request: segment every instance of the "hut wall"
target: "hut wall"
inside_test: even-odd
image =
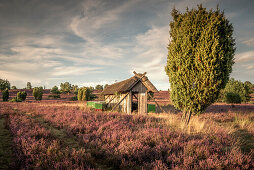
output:
[[[147,89],[144,85],[143,83],[139,82],[132,88],[132,92],[144,93],[148,90]]]
[[[119,107],[118,111],[124,112],[127,113],[131,113],[132,97],[132,93],[130,92],[126,98],[119,104],[118,109]],[[109,106],[112,107],[113,107],[123,99],[127,94],[128,93],[122,93],[124,94],[120,94],[116,96],[117,95],[109,95],[105,96],[105,102],[108,103],[110,102]]]

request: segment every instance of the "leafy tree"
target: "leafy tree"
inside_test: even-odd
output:
[[[79,89],[77,85],[72,85],[72,89],[74,94],[77,95],[78,93],[78,89]]]
[[[56,86],[52,87],[52,89],[50,91],[50,93],[55,94],[60,94],[60,92],[57,86]]]
[[[34,95],[35,100],[40,101],[38,100],[42,100],[43,91],[43,87],[37,87],[33,88],[33,97]]]
[[[32,89],[32,87],[31,82],[27,82],[27,89]]]
[[[10,83],[7,79],[3,80],[5,79],[0,79],[0,90],[10,89]]]
[[[90,89],[86,87],[81,87],[83,88],[79,88],[77,97],[79,101],[87,101],[91,99],[91,93]]]
[[[224,90],[223,89],[224,97],[224,101],[227,102],[227,95],[228,93],[232,93],[236,95],[239,95],[241,100],[240,101],[245,103],[249,101],[250,101],[250,92],[249,88],[245,84],[240,81],[236,80],[232,78],[228,81],[228,82]]]
[[[104,87],[104,89],[109,85],[107,84],[105,84]]]
[[[235,49],[235,41],[233,38],[233,28],[222,12],[218,8],[214,11],[212,10],[208,11],[199,4],[198,9],[187,10],[185,13],[180,13],[175,9],[173,9],[171,14],[174,20],[170,23],[170,34],[171,40],[168,46],[168,54],[167,63],[165,70],[169,78],[171,90],[170,96],[175,107],[183,111],[182,119],[188,124],[191,116],[202,113],[205,109],[217,99],[221,88],[222,90],[228,81],[230,73],[232,72],[232,68]]]
[[[250,94],[254,92],[253,90],[254,86],[250,81],[245,81],[244,84],[246,90],[248,94]]]
[[[27,95],[26,91],[19,91],[17,94],[17,99],[23,101],[26,99]]]
[[[103,90],[103,85],[96,85],[95,89],[98,90]]]
[[[60,91],[63,93],[69,93],[72,88],[71,89],[71,84],[68,82],[64,82],[66,83],[61,83],[60,86]]]
[[[9,92],[7,88],[6,89],[2,91],[2,95],[3,101],[8,101],[9,97]]]
[[[17,87],[15,86],[11,86],[11,89],[17,89]]]

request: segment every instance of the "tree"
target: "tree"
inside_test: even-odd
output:
[[[10,85],[11,86],[9,81],[7,79],[3,80],[5,79],[0,79],[0,90],[10,89]]]
[[[229,97],[236,98],[235,96],[238,95],[240,96],[240,102],[236,102],[239,103],[243,102],[245,103],[249,101],[251,97],[250,96],[251,92],[248,86],[240,81],[235,79],[231,78],[228,82],[224,90],[223,89],[224,100],[225,102],[230,103],[237,103],[235,102],[230,102],[234,99],[229,99]],[[230,95],[227,94],[230,93]]]
[[[63,93],[69,93],[72,88],[71,89],[71,84],[68,82],[64,82],[66,83],[61,83],[60,86],[60,91]]]
[[[43,87],[37,87],[33,88],[33,97],[34,95],[35,100],[40,101],[38,100],[42,100],[43,91]]]
[[[107,84],[105,84],[104,87],[104,89],[109,85]]]
[[[11,89],[17,89],[17,87],[15,86],[11,86]]]
[[[220,90],[224,88],[229,79],[229,76],[232,71],[232,68],[235,49],[235,41],[233,38],[233,29],[232,25],[218,8],[214,11],[212,10],[208,11],[199,4],[198,9],[187,10],[185,13],[180,13],[175,9],[173,9],[171,14],[174,20],[170,23],[170,34],[171,40],[168,46],[168,52],[167,63],[165,70],[169,78],[171,93],[170,92],[171,99],[175,107],[183,111],[182,120],[188,125],[191,115],[196,115],[201,113],[218,98]]]
[[[31,82],[27,82],[27,89],[32,89],[32,87]]]
[[[3,101],[8,101],[9,97],[9,92],[7,88],[6,89],[2,91],[2,95]]]
[[[77,97],[79,101],[86,101],[90,100],[91,94],[91,93],[90,89],[86,87],[81,87],[83,88],[79,88]]]
[[[103,85],[98,85],[100,84],[96,85],[95,89],[98,90],[103,90]]]
[[[50,93],[55,94],[60,94],[60,92],[57,86],[56,86],[52,87],[52,89],[50,91]]]

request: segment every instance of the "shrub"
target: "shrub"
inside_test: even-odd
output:
[[[17,94],[17,99],[23,101],[26,99],[27,95],[26,91],[21,91],[23,92],[19,91]]]
[[[230,92],[228,93],[226,93],[225,98],[225,102],[228,103],[241,103],[241,96],[239,94]]]
[[[248,86],[244,85],[245,84],[240,81],[233,79],[232,77],[227,84],[224,90],[223,89],[224,95],[224,100],[226,103],[226,96],[228,93],[232,93],[237,94],[240,96],[241,100],[241,102],[247,103],[246,102],[250,101],[250,90],[249,92]]]
[[[49,95],[48,98],[51,99],[55,99],[60,98],[60,95],[58,94],[52,94],[54,95]]]
[[[57,86],[56,86],[52,87],[52,89],[50,91],[50,93],[55,94],[60,94],[60,92]]]
[[[235,50],[235,41],[233,38],[233,27],[232,25],[225,16],[218,8],[214,11],[212,10],[208,11],[199,4],[198,9],[187,10],[185,13],[180,13],[175,9],[172,10],[172,14],[173,20],[170,24],[170,34],[171,40],[168,47],[168,51],[167,66],[164,68],[169,78],[171,90],[170,96],[175,107],[183,111],[183,121],[184,119],[187,125],[192,114],[200,114],[210,105],[215,102],[218,97],[220,90],[223,89],[228,81],[230,73],[232,72],[233,59]]]
[[[17,96],[13,98],[8,102],[22,102],[22,100],[17,98]]]
[[[2,91],[2,95],[3,101],[8,101],[9,97],[9,93],[8,89],[6,89]]]
[[[17,89],[17,87],[16,86],[12,86],[11,89]]]
[[[38,100],[42,100],[43,90],[43,88],[41,87],[36,87],[34,88],[33,89],[33,95],[35,99],[35,100],[40,101]]]

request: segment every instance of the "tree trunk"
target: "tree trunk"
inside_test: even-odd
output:
[[[187,117],[185,119],[185,124],[188,126],[192,113],[191,111],[188,111]]]

